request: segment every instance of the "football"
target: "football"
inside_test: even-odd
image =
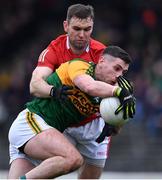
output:
[[[119,99],[116,97],[110,97],[102,99],[101,103],[100,104],[100,112],[101,116],[104,120],[106,122],[111,125],[118,126],[120,126],[128,122],[130,120],[128,119],[124,120],[123,118],[123,114],[122,110],[119,114],[115,115],[115,110],[119,107],[120,103]]]

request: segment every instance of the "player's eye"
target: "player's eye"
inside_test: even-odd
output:
[[[115,71],[117,71],[117,72],[121,70],[121,68],[116,66],[115,68],[114,66]]]
[[[86,32],[87,32],[91,30],[91,27],[83,28],[85,29],[78,27],[77,28],[76,26],[72,28],[76,31],[80,31],[82,30]]]
[[[89,28],[86,28],[83,30],[87,32],[91,30],[91,27],[87,27]]]
[[[82,29],[78,27],[74,27],[72,28],[76,31],[80,31]]]

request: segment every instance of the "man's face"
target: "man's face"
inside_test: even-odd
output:
[[[70,47],[73,49],[71,50],[81,51],[85,50],[89,42],[90,38],[93,28],[93,20],[89,17],[86,19],[80,19],[76,17],[72,17],[70,21],[68,21],[70,22],[64,21],[64,29],[67,33],[69,37]]]
[[[99,80],[105,82],[109,84],[114,85],[117,83],[117,78],[122,75],[126,73],[128,70],[129,64],[126,64],[122,59],[114,57],[110,55],[105,55],[101,57],[98,63],[95,71],[97,80]]]

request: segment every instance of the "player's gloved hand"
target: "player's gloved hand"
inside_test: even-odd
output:
[[[53,86],[51,89],[50,94],[50,96],[56,99],[63,101],[68,99],[68,96],[73,94],[72,91],[73,87],[71,86],[61,85],[63,86],[61,86],[57,88]]]
[[[121,111],[123,110],[123,119],[133,118],[133,117],[135,113],[135,98],[129,91],[124,88],[119,87],[115,90],[114,95],[119,98],[120,102],[120,104],[118,108],[116,109],[115,114],[117,114]]]
[[[112,135],[116,135],[118,132],[117,128],[114,126],[110,125],[107,123],[105,123],[105,125],[101,133],[97,139],[96,138],[96,142],[101,143],[103,140],[104,142],[105,137],[108,137]]]
[[[128,79],[127,79],[123,76],[119,76],[117,80],[118,84],[121,88],[123,88],[130,92],[130,94],[133,94],[133,87]]]

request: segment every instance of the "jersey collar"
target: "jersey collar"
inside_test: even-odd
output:
[[[68,34],[67,36],[66,43],[67,49],[70,49],[69,38]],[[88,52],[89,52],[89,45],[87,46],[85,51]]]

